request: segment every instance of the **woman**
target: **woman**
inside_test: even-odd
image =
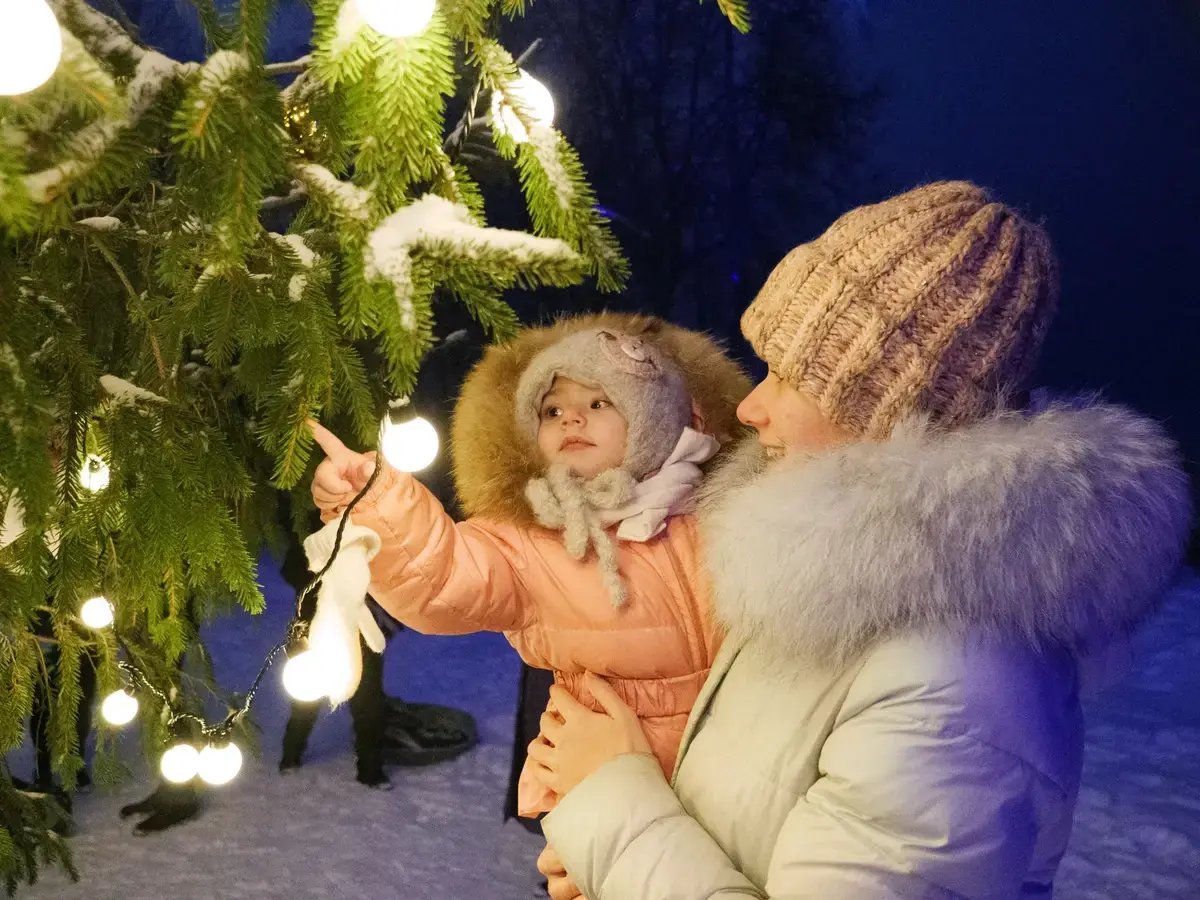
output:
[[[758,432],[758,443],[717,476],[702,519],[715,607],[729,635],[691,715],[671,786],[644,753],[644,740],[614,694],[596,678],[592,690],[609,715],[590,712],[560,692],[530,753],[548,787],[566,796],[542,824],[553,851],[540,860],[556,900],[581,892],[591,900],[778,897],[830,900],[1047,898],[1067,843],[1079,783],[1083,742],[1077,659],[1126,634],[1148,615],[1177,567],[1188,530],[1189,502],[1175,447],[1158,426],[1117,407],[1054,408],[1036,415],[998,411],[998,398],[1022,386],[1056,304],[1056,266],[1045,233],[973,185],[960,182],[931,185],[845,215],[821,237],[786,256],[742,319],[743,332],[771,373],[740,406],[739,417]]]

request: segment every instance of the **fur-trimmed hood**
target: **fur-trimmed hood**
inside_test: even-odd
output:
[[[537,353],[569,335],[600,326],[643,338],[661,348],[682,372],[691,395],[703,414],[708,429],[724,444],[740,431],[735,409],[751,388],[748,378],[712,339],[700,333],[669,324],[655,317],[635,314],[601,313],[558,320],[550,326],[523,329],[511,342],[490,347],[466,379],[455,409],[451,438],[454,479],[462,508],[466,515],[529,526],[535,521],[524,493],[530,479],[543,473],[545,467],[534,444],[520,434],[515,421],[514,400],[519,379]]]
[[[1006,413],[960,429],[940,431],[919,420],[904,422],[887,442],[854,444],[813,459],[785,459],[767,466],[756,443],[739,448],[707,484],[700,512],[717,614],[734,635],[773,643],[790,654],[822,664],[842,665],[886,637],[912,631],[970,632],[1087,652],[1129,632],[1150,613],[1180,564],[1191,518],[1190,501],[1176,446],[1159,425],[1120,407],[1096,405],[1079,408],[1055,407],[1035,415]]]

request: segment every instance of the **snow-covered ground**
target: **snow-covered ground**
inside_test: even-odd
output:
[[[541,842],[514,823],[502,824],[500,810],[508,769],[517,673],[517,660],[500,637],[430,638],[404,632],[388,651],[387,687],[390,693],[462,707],[479,717],[482,745],[460,759],[427,769],[390,771],[396,789],[388,794],[368,790],[354,782],[348,715],[342,710],[322,718],[313,737],[309,766],[281,777],[275,770],[287,707],[273,677],[255,708],[263,730],[264,759],[250,761],[233,785],[212,793],[201,818],[160,835],[136,839],[116,814],[120,805],[146,793],[147,780],[80,799],[76,812],[80,830],[73,844],[83,880],[73,885],[54,872],[18,895],[33,900],[220,900],[237,897],[258,900],[421,900],[533,898],[539,894],[534,863]],[[1133,673],[1089,705],[1088,755],[1073,842],[1057,883],[1056,900],[1197,900],[1200,890],[1200,579],[1193,579],[1174,592],[1163,613],[1138,637]],[[210,640],[222,682],[243,688],[286,622],[290,591],[268,571],[269,614],[223,623]]]

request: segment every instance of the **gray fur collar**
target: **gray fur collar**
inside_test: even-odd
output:
[[[1074,409],[1055,407],[1036,415],[1004,414],[962,429],[940,432],[919,419],[902,424],[887,442],[855,444],[816,458],[790,458],[766,465],[756,442],[740,449],[705,487],[701,514],[717,615],[736,637],[766,639],[792,654],[826,664],[843,664],[885,637],[908,631],[972,632],[1019,639],[1038,646],[1060,645],[1082,653],[1132,629],[1149,614],[1179,565],[1190,522],[1190,501],[1176,446],[1159,425],[1120,407],[1098,405]]]

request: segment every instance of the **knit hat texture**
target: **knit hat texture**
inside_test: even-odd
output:
[[[518,429],[536,444],[542,402],[557,376],[565,377],[586,385],[602,389],[628,424],[626,453],[621,467],[638,480],[660,467],[675,447],[691,416],[691,400],[682,374],[661,350],[643,338],[604,328],[594,328],[572,334],[539,353],[522,374],[516,389],[515,408]]]
[[[777,266],[741,320],[742,332],[757,354],[780,378],[814,398],[827,417],[858,435],[885,438],[898,421],[920,410],[949,425],[977,418],[995,405],[1003,390],[1020,388],[1030,372],[1058,301],[1058,265],[1046,232],[970,182],[938,182],[845,214],[817,239],[794,249]]]

